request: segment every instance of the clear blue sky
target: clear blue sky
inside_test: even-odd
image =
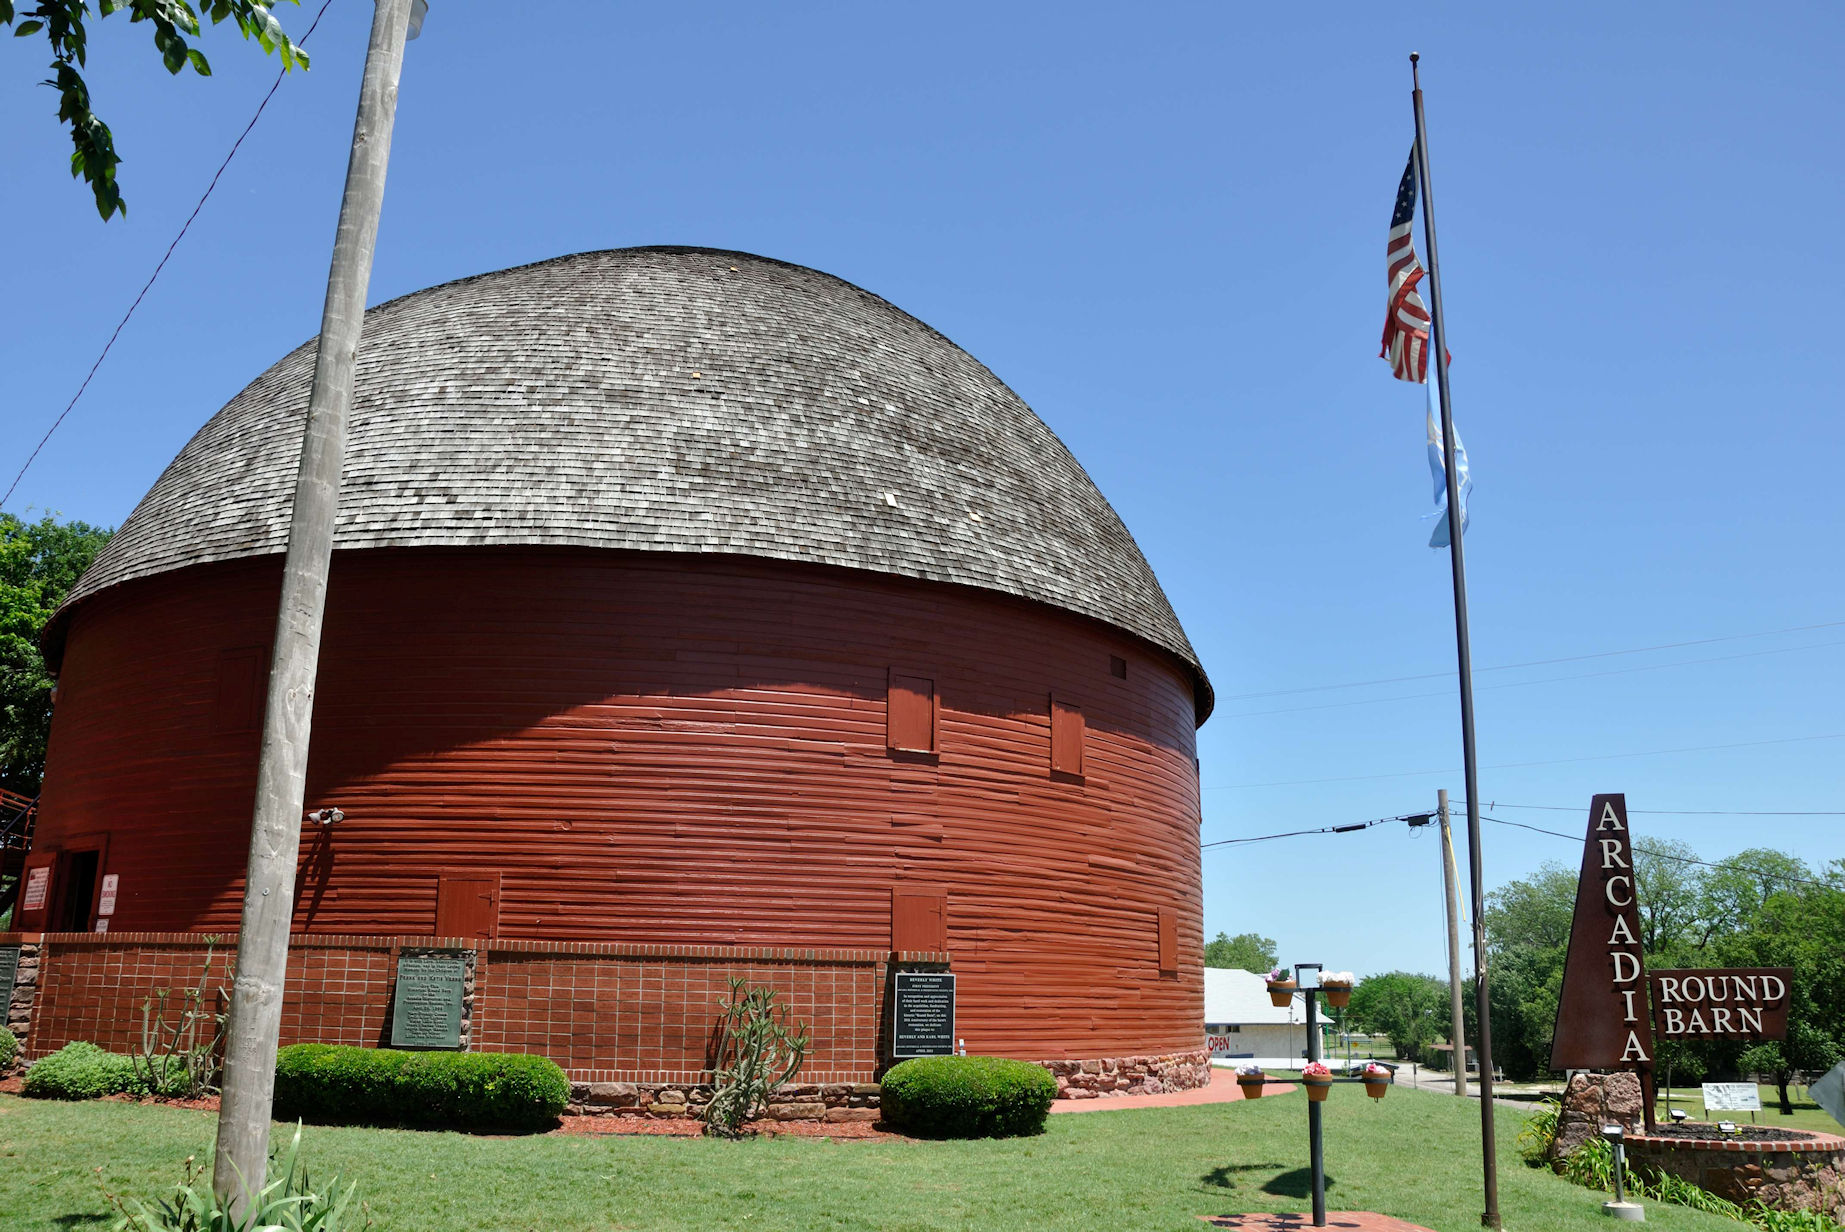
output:
[[[1446,554],[1429,551],[1421,390],[1391,380],[1379,359],[1386,222],[1411,135],[1406,52],[1424,53],[1458,412],[1478,480],[1469,546],[1476,662],[1484,667],[1824,624],[1832,627],[1479,676],[1483,798],[1570,808],[1493,815],[1580,833],[1592,792],[1624,790],[1637,809],[1845,810],[1845,584],[1841,584],[1845,199],[1845,15],[1834,5],[1349,6],[860,5],[527,6],[436,0],[423,38],[409,48],[372,301],[485,270],[586,249],[664,242],[733,247],[815,266],[869,287],[939,328],[997,371],[1062,435],[1139,537],[1214,678],[1220,709],[1201,734],[1207,841],[1429,809],[1439,786],[1461,796],[1457,703],[1444,678],[1313,692],[1280,692],[1451,670],[1453,639]],[[204,419],[267,365],[316,330],[370,4],[331,0],[307,77],[288,80],[92,387],[9,505],[115,524]],[[0,469],[10,475],[56,414],[268,86],[275,66],[222,32],[203,41],[218,75],[168,79],[146,32],[116,16],[97,29],[91,59],[96,105],[116,131],[129,218],[103,225],[73,180],[35,41],[0,46],[8,244]],[[1206,929],[1276,936],[1287,958],[1364,970],[1441,967],[1436,847],[1400,825],[1206,852]],[[1845,818],[1637,816],[1639,837],[1676,836],[1713,858],[1759,843],[1824,861],[1845,856]],[[1487,825],[1489,884],[1575,853],[1561,840]],[[320,0],[283,17],[300,32]]]

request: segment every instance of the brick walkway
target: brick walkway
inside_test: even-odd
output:
[[[1212,1104],[1238,1101],[1244,1098],[1232,1070],[1214,1066],[1211,1081],[1207,1087],[1152,1095],[1108,1096],[1085,1099],[1057,1099],[1051,1106],[1052,1113],[1081,1113],[1146,1108],[1156,1108]],[[1270,1082],[1266,1084],[1264,1098],[1291,1093],[1297,1088],[1294,1084]]]
[[[1249,1213],[1218,1216],[1198,1216],[1207,1226],[1251,1232],[1312,1232],[1314,1226],[1309,1213]],[[1368,1212],[1336,1212],[1328,1211],[1326,1227],[1344,1232],[1429,1232],[1429,1230],[1389,1216]]]

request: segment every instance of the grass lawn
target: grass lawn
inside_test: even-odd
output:
[[[735,1143],[653,1137],[474,1137],[455,1134],[308,1127],[303,1153],[317,1174],[338,1170],[358,1179],[380,1231],[600,1232],[652,1229],[860,1229],[1027,1232],[1043,1229],[1199,1229],[1198,1214],[1308,1210],[1304,1093],[1245,1103],[1054,1116],[1039,1138],[975,1142],[844,1141],[786,1138]],[[93,1168],[117,1191],[150,1197],[175,1178],[185,1154],[208,1155],[215,1122],[211,1113],[109,1102],[61,1104],[0,1095],[0,1227],[9,1232],[54,1232],[110,1226]],[[1399,1088],[1376,1106],[1353,1086],[1334,1088],[1325,1118],[1330,1208],[1378,1210],[1443,1232],[1477,1232],[1480,1201],[1477,1103]],[[1523,1165],[1512,1148],[1521,1113],[1508,1107],[1499,1117],[1501,1208],[1512,1232],[1607,1232],[1599,1195]],[[1681,1208],[1653,1204],[1647,1219],[1660,1232],[1737,1232],[1745,1226]]]
[[[1762,1110],[1754,1114],[1754,1123],[1765,1126],[1813,1131],[1845,1135],[1845,1129],[1812,1100],[1805,1087],[1790,1087],[1791,1116],[1783,1115],[1780,1110],[1778,1089],[1772,1085],[1759,1085]],[[1695,1120],[1706,1119],[1699,1087],[1674,1087],[1671,1092],[1672,1106],[1686,1112]],[[1708,1120],[1731,1119],[1743,1124],[1752,1123],[1749,1112],[1711,1112]],[[1666,1092],[1660,1091],[1657,1101],[1657,1116],[1663,1122],[1667,1120]]]

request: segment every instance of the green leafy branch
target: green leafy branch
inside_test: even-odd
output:
[[[39,0],[33,5],[16,7],[14,0],[0,0],[0,25],[12,26],[16,39],[43,33],[52,50],[51,78],[42,83],[59,92],[58,119],[70,129],[73,145],[70,171],[88,182],[103,220],[127,212],[115,178],[119,160],[109,127],[93,112],[89,87],[81,72],[87,63],[88,22],[92,15],[89,0]],[[201,13],[185,0],[97,0],[101,19],[126,10],[131,23],[152,22],[154,43],[169,73],[177,75],[189,66],[200,76],[212,75],[208,58],[186,40],[200,37]],[[255,40],[266,54],[279,54],[285,71],[309,68],[309,56],[293,43],[272,12],[272,0],[201,0],[200,7],[213,25],[232,20],[246,41]]]

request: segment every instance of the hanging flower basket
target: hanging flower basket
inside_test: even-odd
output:
[[[1237,1068],[1236,1079],[1244,1099],[1256,1099],[1262,1096],[1267,1077],[1260,1066],[1252,1065]]]
[[[1322,973],[1321,987],[1328,1005],[1335,1008],[1344,1008],[1349,1004],[1354,978],[1351,972]]]
[[[1311,1062],[1302,1069],[1302,1081],[1306,1088],[1309,1100],[1315,1102],[1324,1102],[1328,1097],[1332,1080],[1331,1070],[1321,1062]]]
[[[1393,1074],[1387,1067],[1374,1063],[1366,1065],[1361,1075],[1365,1086],[1366,1094],[1374,1100],[1382,1100],[1393,1080]]]
[[[1278,968],[1267,974],[1266,983],[1273,1007],[1280,1008],[1288,1007],[1298,986],[1292,975],[1283,969]]]

